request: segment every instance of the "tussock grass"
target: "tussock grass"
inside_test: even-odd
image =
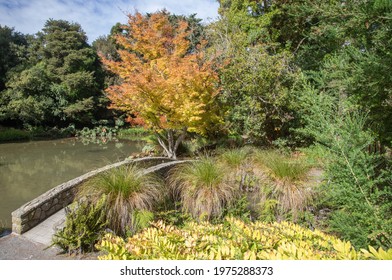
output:
[[[303,180],[309,170],[309,166],[299,159],[293,159],[282,155],[275,151],[258,150],[254,155],[255,161],[267,169],[271,176],[275,178],[275,179],[292,182]]]
[[[254,158],[256,163],[269,175],[272,189],[272,197],[278,201],[278,209],[283,213],[291,213],[294,220],[296,219],[298,212],[304,209],[311,200],[314,194],[314,190],[305,184],[309,170],[309,166],[301,159],[295,159],[282,155],[275,151],[258,150],[255,154]]]
[[[228,150],[222,153],[219,158],[221,162],[231,168],[235,169],[239,168],[242,164],[244,164],[246,160],[249,156],[249,151],[246,149],[231,149],[233,150]]]
[[[135,231],[135,214],[141,211],[151,211],[162,197],[163,183],[156,175],[152,174],[145,175],[139,167],[135,165],[128,166],[122,166],[99,174],[84,184],[80,187],[77,196],[80,199],[86,199],[94,203],[98,202],[104,195],[106,203],[105,209],[109,227],[118,234],[124,234],[128,231]]]
[[[172,170],[169,180],[170,186],[180,199],[182,203],[183,210],[193,216],[193,218],[201,220],[205,219],[209,220],[221,216],[225,206],[233,202],[236,196],[236,188],[226,180],[227,170],[221,165],[211,158],[206,157],[196,161],[179,166]]]

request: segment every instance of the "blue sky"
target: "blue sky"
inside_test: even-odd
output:
[[[0,0],[0,25],[5,26],[14,27],[16,31],[28,34],[33,34],[41,30],[46,22],[49,18],[66,20],[79,23],[87,34],[90,43],[98,37],[109,33],[112,26],[117,22],[126,23],[127,19],[125,14],[132,13],[136,10],[143,13],[150,12],[154,12],[165,8],[172,13],[188,15],[196,13],[198,17],[202,19],[207,23],[215,20],[218,16],[217,11],[219,3],[215,0],[121,0]]]

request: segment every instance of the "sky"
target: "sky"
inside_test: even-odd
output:
[[[79,23],[88,36],[88,41],[91,43],[100,36],[109,34],[111,27],[118,22],[122,23],[126,23],[127,19],[126,15],[138,11],[142,13],[153,12],[166,8],[170,13],[188,15],[195,14],[206,23],[213,21],[218,17],[218,1],[214,0],[112,0],[0,0],[0,26],[14,27],[16,31],[26,34],[34,34],[41,30],[48,19],[61,19]]]

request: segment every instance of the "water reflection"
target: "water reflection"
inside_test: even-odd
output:
[[[62,140],[40,141],[34,141],[26,143],[10,143],[0,144],[0,222],[9,228],[11,225],[11,212],[30,200],[59,184],[83,174],[94,169],[98,168],[110,163],[122,160],[134,152],[141,151],[141,143],[128,141],[116,142],[111,142],[105,145],[92,144],[84,145],[74,139],[60,139]]]

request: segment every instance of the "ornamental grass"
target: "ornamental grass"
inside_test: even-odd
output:
[[[225,207],[233,202],[237,195],[236,188],[227,179],[227,170],[221,165],[211,158],[206,157],[196,161],[184,164],[174,168],[171,173],[169,179],[169,184],[176,198],[177,196],[181,202],[184,212],[188,213],[194,218],[198,220],[210,220],[221,216]]]
[[[77,196],[80,199],[86,199],[94,204],[103,197],[106,197],[106,204],[104,208],[108,222],[108,227],[118,234],[123,235],[130,231],[134,232],[136,227],[135,222],[135,215],[141,211],[152,211],[163,196],[163,184],[160,178],[153,174],[146,174],[136,165],[129,165],[112,169],[97,175],[82,185],[79,189]]]

